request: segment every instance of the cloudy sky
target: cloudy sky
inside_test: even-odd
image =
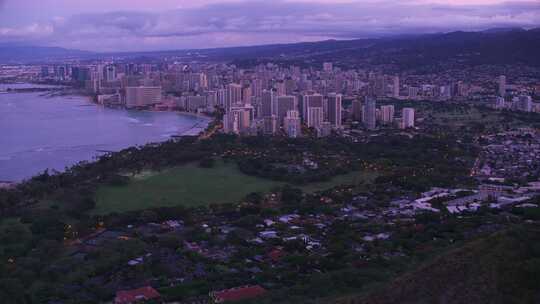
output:
[[[495,0],[0,0],[0,42],[53,46],[96,51],[132,51],[219,47],[336,39],[364,38],[407,33],[421,33],[444,32],[456,30],[480,30],[496,27],[540,27],[540,0],[499,1]]]

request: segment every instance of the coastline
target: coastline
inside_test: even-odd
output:
[[[0,182],[0,190],[9,190],[14,188],[19,184],[22,182],[1,181]]]
[[[158,144],[171,140],[177,139],[186,136],[199,136],[204,133],[213,120],[212,116],[200,113],[187,112],[181,111],[159,111],[152,109],[139,110],[135,109],[135,111],[140,112],[163,113],[173,113],[180,114],[181,116],[197,118],[182,129],[184,130],[178,130],[164,139],[154,142]],[[15,188],[19,185],[24,183],[39,174],[41,172],[36,172],[21,180],[17,179],[12,180],[8,175],[0,181],[0,190],[6,189],[7,190]],[[77,91],[70,91],[69,94],[62,94],[62,97],[67,97],[71,96],[76,97],[81,97],[85,101],[84,103],[88,102],[88,105],[97,105],[106,108],[115,109],[104,105],[95,103],[91,95],[77,94]],[[120,152],[119,151],[137,146],[138,145],[131,145],[119,150],[109,151],[112,153]],[[96,161],[102,154],[97,149],[94,154],[97,159],[90,162]],[[124,107],[120,109],[126,110]],[[150,143],[153,141],[149,141],[146,143]],[[43,96],[45,98],[49,96]],[[55,96],[50,96],[51,97],[57,97]]]

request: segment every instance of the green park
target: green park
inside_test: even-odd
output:
[[[218,162],[211,168],[203,168],[194,163],[155,172],[147,171],[137,175],[131,176],[129,181],[126,185],[116,186],[108,185],[99,187],[96,196],[96,207],[91,213],[98,214],[107,214],[113,212],[121,212],[146,209],[150,208],[180,206],[191,207],[202,206],[211,204],[232,203],[240,201],[248,194],[254,192],[267,193],[277,188],[285,185],[286,183],[244,174],[240,171],[235,163]],[[327,181],[308,184],[297,186],[306,192],[314,192],[329,189],[335,186],[345,184],[355,185],[372,180],[376,177],[375,173],[354,171],[353,172],[337,176]]]

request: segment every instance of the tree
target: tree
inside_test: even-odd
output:
[[[151,210],[145,210],[140,213],[139,218],[140,221],[145,223],[154,222],[158,221],[158,217],[157,213]]]
[[[263,199],[263,195],[259,192],[252,192],[248,194],[245,199],[246,199],[247,202],[258,205],[259,204],[261,203]]]
[[[287,185],[282,188],[281,195],[281,199],[283,203],[283,204],[290,205],[299,205],[301,202],[303,198],[303,193],[301,189],[292,187],[289,185]]]

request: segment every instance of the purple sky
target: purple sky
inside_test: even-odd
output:
[[[459,30],[480,30],[496,27],[520,27],[531,28],[540,26],[540,0],[506,2],[494,0],[181,0],[0,0],[0,42],[22,42],[28,44],[64,47],[96,51],[129,51],[200,48],[339,39],[360,38],[407,33],[426,33]]]

